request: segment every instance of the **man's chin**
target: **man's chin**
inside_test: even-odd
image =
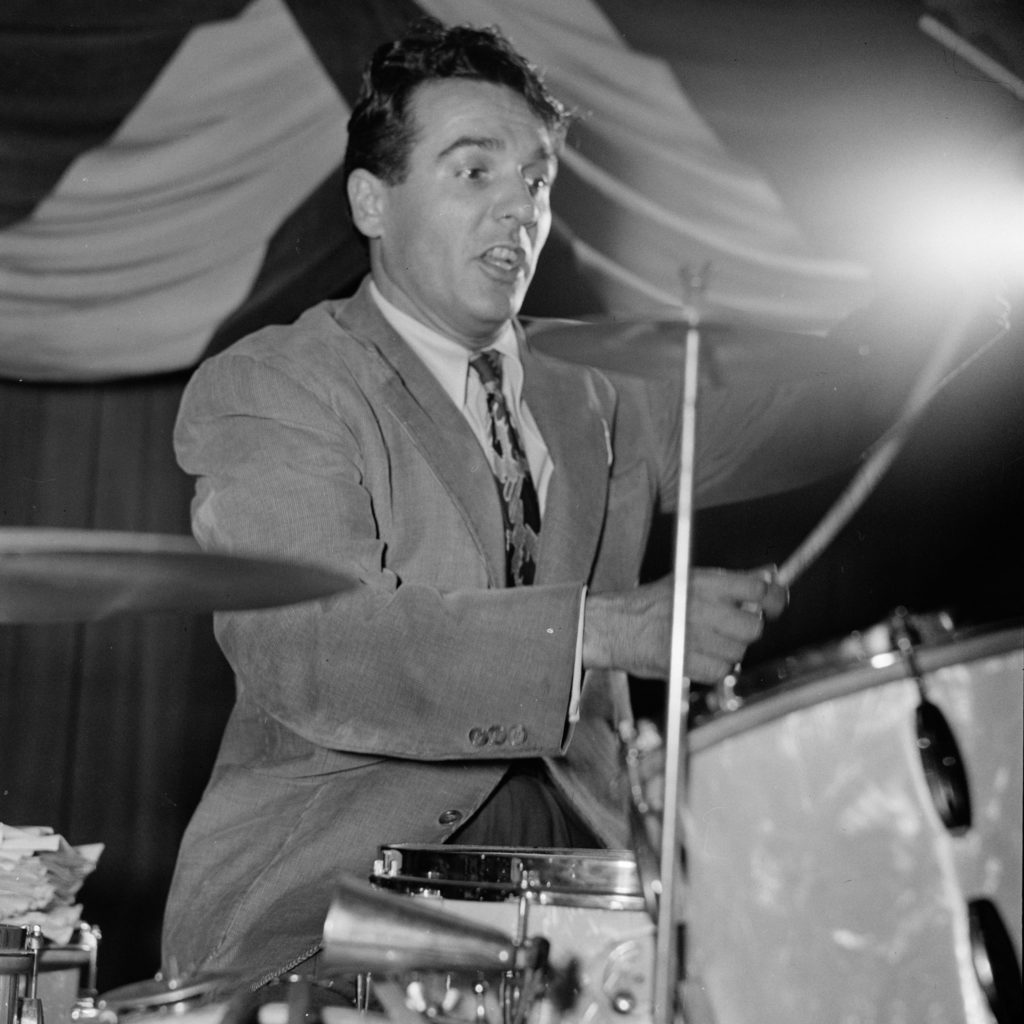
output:
[[[524,293],[519,291],[515,293],[504,294],[499,298],[489,297],[487,301],[480,303],[473,312],[475,319],[481,330],[488,330],[495,333],[501,330],[508,322],[516,317],[523,303]]]

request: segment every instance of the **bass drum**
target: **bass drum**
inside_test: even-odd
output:
[[[690,732],[688,898],[685,960],[687,986],[700,1010],[691,1019],[726,1024],[820,1024],[825,1021],[864,1024],[986,1024],[1020,1019],[1022,812],[1022,630],[1020,624],[958,634],[939,617],[889,624],[737,679],[738,709],[717,714]],[[947,723],[956,747],[939,751],[939,767],[960,775],[968,790],[954,797],[958,818],[950,821],[927,758],[932,737],[920,735],[921,705],[930,706]]]

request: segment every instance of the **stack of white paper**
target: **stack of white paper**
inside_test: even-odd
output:
[[[0,823],[0,923],[24,926],[39,924],[46,938],[56,944],[68,944],[80,920],[82,908],[76,901],[77,894],[86,877],[93,871],[103,848],[102,843],[73,847],[47,826],[13,827]]]

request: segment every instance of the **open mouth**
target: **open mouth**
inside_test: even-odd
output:
[[[497,245],[483,252],[482,261],[488,266],[505,273],[516,273],[525,266],[525,255],[522,250],[514,246],[502,245]]]

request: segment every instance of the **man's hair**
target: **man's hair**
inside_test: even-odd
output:
[[[359,94],[348,124],[348,140],[344,163],[345,181],[354,169],[363,167],[390,185],[401,183],[408,172],[408,157],[416,138],[417,125],[411,110],[411,98],[418,86],[433,81],[451,79],[479,80],[507,87],[519,94],[560,144],[572,117],[566,107],[549,92],[536,68],[519,54],[497,27],[446,26],[432,17],[418,20],[402,38],[378,47],[365,69]]]

